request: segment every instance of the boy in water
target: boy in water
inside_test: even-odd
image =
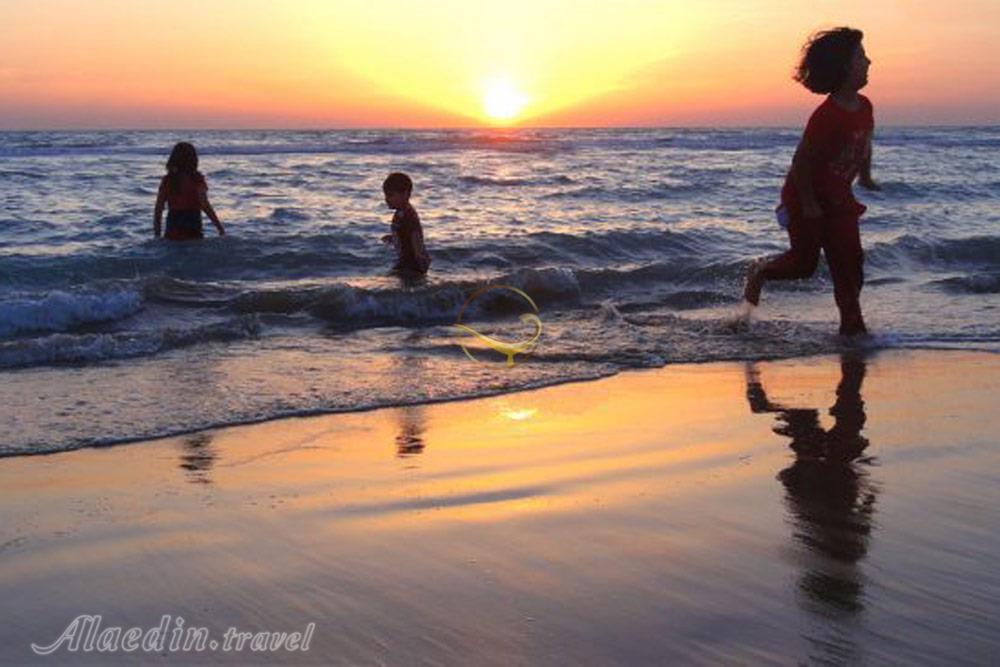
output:
[[[383,182],[383,190],[387,206],[395,211],[391,224],[391,233],[382,238],[383,243],[392,244],[397,250],[397,260],[393,271],[406,275],[422,275],[427,273],[431,261],[424,245],[421,223],[418,214],[410,202],[413,185],[411,180],[405,173],[393,172]]]
[[[857,177],[861,186],[871,190],[880,189],[871,176],[871,139],[874,125],[872,105],[868,99],[857,92],[867,84],[869,61],[861,44],[863,33],[854,29],[842,27],[815,34],[806,45],[795,78],[812,92],[829,95],[811,115],[797,149],[782,191],[778,217],[787,217],[790,249],[782,255],[754,262],[748,271],[744,295],[749,304],[757,306],[764,282],[768,280],[786,280],[810,277],[817,267],[820,249],[824,251],[834,285],[834,297],[840,313],[840,335],[852,336],[867,333],[859,301],[863,280],[863,255],[859,233],[859,217],[867,209],[853,197],[852,184]]]

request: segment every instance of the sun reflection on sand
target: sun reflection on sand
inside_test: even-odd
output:
[[[530,419],[538,413],[538,408],[531,408],[529,409],[513,409],[505,410],[502,414],[509,419],[516,421],[524,421]]]

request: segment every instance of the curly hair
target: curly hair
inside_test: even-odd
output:
[[[797,67],[793,78],[812,92],[824,94],[831,93],[839,89],[847,79],[853,55],[863,37],[862,31],[848,27],[838,27],[833,29],[817,32],[803,46],[801,59]]]

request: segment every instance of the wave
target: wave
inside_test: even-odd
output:
[[[913,235],[904,235],[890,242],[877,243],[867,251],[866,258],[869,263],[880,268],[895,268],[916,262],[923,264],[951,266],[955,265],[968,266],[974,265],[995,267],[1000,265],[1000,236],[985,235],[962,238],[942,239],[924,238]]]
[[[888,180],[880,182],[882,190],[878,192],[864,192],[863,198],[868,202],[889,202],[901,200],[930,201],[971,202],[995,199],[997,194],[997,185],[993,183],[953,182],[914,183]]]
[[[111,250],[102,248],[65,255],[7,254],[0,256],[0,282],[22,290],[63,290],[66,282],[89,284],[165,276],[187,282],[316,280],[331,276],[380,274],[388,268],[389,259],[384,249],[373,241],[374,234],[332,232],[307,234],[286,233],[269,236],[266,242],[250,237],[213,238],[184,248],[144,242]],[[632,279],[645,283],[655,279],[691,283],[696,281],[739,280],[748,259],[784,248],[776,235],[751,237],[737,230],[721,228],[672,230],[665,225],[662,229],[620,230],[586,233],[536,232],[510,238],[440,244],[432,249],[439,275],[448,277],[491,269],[510,272],[520,267],[535,269],[566,267],[580,272],[586,290],[602,288],[600,273],[623,287]],[[910,234],[870,245],[865,254],[874,279],[919,265],[993,272],[1000,267],[1000,236],[988,235],[943,239]],[[16,330],[62,330],[77,321],[117,319],[138,305],[122,306],[121,297],[102,308],[99,297],[74,296],[76,304],[59,303],[59,292],[53,292],[53,303],[44,306],[27,302],[0,302],[0,336]],[[295,217],[298,213],[282,209],[278,217]]]
[[[655,145],[672,148],[681,148],[691,150],[707,150],[731,152],[737,151],[758,150],[779,147],[794,147],[802,131],[797,128],[733,128],[731,129],[680,129],[667,131],[666,136],[660,136],[655,139]],[[639,144],[636,148],[649,148]]]
[[[960,294],[995,294],[1000,293],[1000,273],[979,273],[952,277],[932,281],[933,284],[947,291]]]
[[[309,220],[312,217],[307,213],[297,208],[283,207],[278,207],[270,215],[271,220],[278,222],[300,222]]]
[[[574,272],[568,269],[550,268],[546,269],[526,269],[494,277],[487,281],[463,280],[433,283],[418,287],[367,288],[348,284],[337,284],[319,287],[266,289],[246,292],[234,298],[230,305],[233,310],[243,313],[291,314],[305,311],[339,329],[360,329],[383,326],[402,326],[429,325],[454,322],[462,306],[476,290],[489,285],[503,285],[516,287],[527,292],[538,305],[574,305],[580,301],[580,288]],[[470,304],[467,313],[469,317],[502,315],[525,308],[520,299],[502,290],[490,290]]]
[[[642,287],[656,284],[678,286],[709,283],[737,283],[745,273],[747,262],[741,259],[706,262],[695,258],[689,258],[646,263],[620,268],[580,269],[575,271],[582,288],[589,293],[601,293],[613,290],[620,290],[632,287]]]
[[[649,187],[615,186],[616,187],[587,186],[545,194],[541,198],[549,200],[576,199],[592,199],[602,201],[618,201],[632,203],[669,199],[680,196],[706,193],[716,188],[718,183],[687,181],[679,179],[667,180]]]
[[[461,176],[457,178],[459,182],[466,185],[477,186],[485,186],[508,187],[560,185],[569,185],[577,182],[569,176],[561,175],[556,176],[529,178],[509,178],[474,176]]]
[[[208,281],[189,281],[166,276],[158,276],[140,281],[143,297],[147,302],[179,306],[208,307],[208,308],[226,306],[241,292],[241,288],[235,284],[223,283]]]
[[[70,281],[90,283],[103,280],[127,280],[160,275],[187,281],[288,280],[320,278],[324,276],[382,274],[391,261],[374,234],[335,231],[310,234],[272,233],[265,239],[246,237],[209,238],[199,244],[165,244],[146,241],[114,249],[103,248],[66,255],[7,254],[0,256],[0,283],[36,290]],[[665,226],[659,230],[615,230],[587,233],[536,232],[509,238],[443,244],[430,248],[436,265],[448,272],[479,272],[487,268],[512,271],[515,267],[542,268],[549,266],[586,266],[655,261],[676,261],[690,267],[699,262],[710,268],[719,259],[772,248],[748,241],[740,232],[724,229],[672,231]]]
[[[729,230],[663,231],[615,230],[588,234],[541,232],[526,235],[514,243],[489,242],[435,248],[436,261],[446,268],[421,285],[404,288],[391,278],[358,280],[322,275],[345,264],[357,271],[365,266],[385,268],[385,253],[360,258],[343,250],[343,244],[358,244],[358,235],[291,235],[267,245],[223,239],[194,248],[133,249],[132,257],[76,256],[65,258],[0,258],[0,272],[21,278],[35,270],[39,276],[87,274],[90,289],[78,291],[55,290],[40,296],[16,296],[0,301],[0,337],[43,332],[62,332],[132,316],[147,302],[181,307],[226,308],[239,313],[306,313],[340,328],[432,324],[452,319],[467,295],[484,284],[508,284],[523,288],[538,301],[565,309],[613,295],[632,304],[646,297],[677,310],[729,303],[736,295],[749,258],[765,246],[746,247],[743,234]],[[996,293],[1000,238],[995,236],[927,240],[909,235],[875,245],[867,252],[874,285],[882,274],[897,275],[907,264],[917,263],[986,270],[940,281],[942,288],[969,293]],[[775,285],[775,290],[827,290],[825,263],[820,264],[818,280]],[[112,284],[100,291],[92,286],[110,279]],[[484,267],[500,270],[482,278]],[[270,287],[269,277],[279,283]]]
[[[1000,147],[1000,130],[996,127],[979,126],[963,127],[926,127],[892,128],[880,131],[875,140],[878,145],[895,146],[911,146],[915,144],[925,147],[954,148],[975,148],[992,149]]]
[[[756,242],[748,243],[746,237],[740,233],[724,229],[671,230],[665,225],[660,229],[632,230],[615,229],[599,232],[567,233],[542,231],[511,238],[503,242],[489,240],[473,245],[457,245],[440,247],[432,251],[435,257],[461,266],[510,268],[514,266],[535,266],[541,263],[581,267],[604,266],[634,262],[675,261],[688,265],[698,261],[707,265],[722,258],[771,249]]]
[[[130,290],[115,290],[107,292],[76,292],[54,291],[40,297],[14,297],[0,301],[0,338],[25,333],[66,331],[83,325],[110,322],[128,317],[138,312],[142,306],[142,297],[138,292]]]
[[[384,250],[373,240],[376,236],[347,232],[331,232],[320,234],[271,233],[265,240],[247,236],[210,237],[196,244],[173,244],[149,240],[109,249],[102,247],[67,255],[11,253],[0,255],[0,284],[16,285],[25,289],[64,284],[68,281],[90,283],[103,280],[128,280],[153,275],[167,275],[189,280],[236,280],[265,278],[269,276],[292,279],[323,275],[346,269],[360,271],[386,264]]]
[[[259,321],[254,316],[246,316],[191,328],[168,328],[160,330],[90,334],[55,334],[39,338],[0,342],[0,368],[5,369],[40,365],[82,363],[153,355],[171,349],[209,342],[223,342],[255,337],[260,333]]]
[[[37,180],[46,178],[45,174],[34,171],[7,169],[0,169],[0,177],[5,178],[11,177],[14,178],[21,178]]]
[[[629,266],[618,269],[585,269],[566,267],[523,268],[483,278],[461,277],[447,278],[410,286],[399,284],[392,278],[386,286],[359,285],[343,282],[272,287],[258,286],[248,288],[245,284],[188,281],[167,277],[150,278],[142,283],[142,294],[149,303],[206,308],[225,308],[238,313],[289,315],[308,314],[341,329],[362,329],[381,326],[422,326],[454,321],[462,305],[474,291],[490,285],[507,285],[521,288],[538,303],[556,309],[573,308],[596,301],[609,294],[624,298],[636,288],[653,285],[659,289],[655,304],[680,310],[731,302],[737,295],[709,289],[685,288],[687,284],[704,280],[727,283],[736,281],[745,270],[745,261],[731,261],[697,267],[689,262],[669,262]],[[472,317],[505,314],[523,307],[519,300],[500,290],[478,298],[468,312]],[[666,292],[661,291],[664,286],[672,287]]]
[[[613,269],[592,270],[566,267],[524,268],[479,280],[467,279],[444,280],[411,287],[365,287],[340,283],[321,286],[249,290],[230,299],[229,308],[239,313],[282,314],[307,313],[339,329],[354,330],[383,326],[425,326],[454,322],[461,308],[474,292],[490,286],[512,286],[523,290],[538,304],[553,312],[590,307],[604,299],[614,297],[627,310],[640,310],[644,308],[666,308],[684,310],[734,303],[739,300],[739,289],[725,290],[690,287],[691,283],[711,281],[722,286],[735,285],[745,270],[745,262],[740,260],[697,267],[685,262],[661,263]],[[524,311],[522,299],[502,290],[489,290],[469,304],[465,315],[472,318],[501,316]],[[216,304],[221,291],[191,297]],[[811,289],[825,289],[824,285],[815,283]]]

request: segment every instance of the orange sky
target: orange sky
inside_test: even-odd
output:
[[[1000,3],[996,0],[885,0],[871,1],[718,0],[711,2],[652,0],[421,0],[2,0],[0,7],[0,128],[450,127],[501,124],[544,126],[753,125],[800,124],[817,99],[789,80],[802,41],[812,30],[845,23],[862,29],[873,64],[869,89],[880,123],[1000,123]]]

